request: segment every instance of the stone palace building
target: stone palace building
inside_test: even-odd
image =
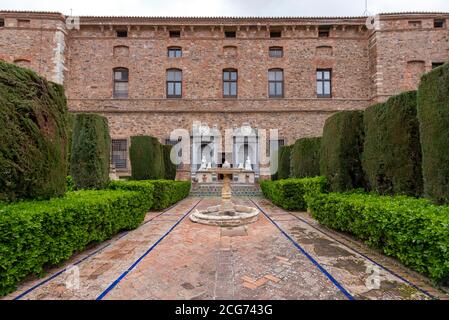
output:
[[[449,13],[401,13],[381,14],[371,19],[364,17],[288,17],[284,18],[230,17],[203,18],[191,17],[114,17],[98,16],[70,17],[54,12],[32,12],[0,11],[0,59],[35,70],[50,80],[64,85],[70,112],[97,112],[108,117],[112,140],[113,164],[125,176],[131,171],[128,151],[131,135],[149,135],[157,137],[162,143],[177,143],[169,136],[174,129],[185,128],[193,138],[190,157],[192,165],[179,165],[178,178],[194,178],[206,149],[207,161],[215,165],[227,159],[236,166],[249,157],[258,179],[268,176],[259,172],[257,134],[260,129],[278,129],[279,144],[292,144],[297,138],[320,136],[326,118],[338,111],[361,109],[406,90],[416,89],[422,74],[449,60]],[[215,149],[214,136],[195,140],[198,134],[192,128],[196,120],[224,134],[226,128],[243,137],[241,126],[246,126],[256,133],[256,138],[245,137],[239,147]]]

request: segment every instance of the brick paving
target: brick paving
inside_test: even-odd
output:
[[[119,235],[110,241],[91,248],[75,256],[63,266],[50,270],[45,278],[25,281],[16,292],[4,298],[13,299],[45,280],[49,280],[25,295],[21,299],[95,299],[103,294],[102,299],[270,299],[348,299],[348,294],[357,299],[428,299],[426,295],[386,270],[379,269],[380,286],[367,288],[367,284],[376,283],[371,280],[373,263],[350,248],[330,237],[263,199],[255,198],[255,203],[265,211],[270,219],[262,214],[256,223],[238,228],[223,228],[194,224],[187,218],[176,224],[200,199],[188,198],[163,214],[149,212],[143,225],[133,231]],[[74,272],[72,268],[50,279],[54,275],[84,258],[77,266],[79,273],[79,287],[73,284]],[[219,198],[206,198],[199,202],[197,208],[202,209],[218,203]],[[236,202],[247,205],[253,205],[250,200],[239,198]],[[322,266],[321,271],[311,260]],[[309,257],[298,249],[303,248]],[[330,278],[322,271],[329,272]],[[283,234],[280,227],[290,238]]]

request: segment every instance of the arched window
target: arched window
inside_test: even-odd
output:
[[[224,69],[223,72],[223,97],[228,98],[236,98],[237,96],[238,73],[236,69]]]
[[[269,97],[272,98],[282,98],[284,95],[284,81],[283,70],[281,69],[270,69],[268,72],[268,83]]]
[[[167,98],[181,98],[182,96],[182,70],[178,69],[168,69],[166,75],[166,91]]]
[[[128,98],[128,88],[129,74],[129,70],[126,68],[114,68],[113,70],[114,78],[113,97],[116,98]]]
[[[182,57],[182,48],[180,47],[168,47],[168,57],[171,58],[177,58]]]

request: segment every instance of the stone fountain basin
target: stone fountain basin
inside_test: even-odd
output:
[[[231,210],[223,211],[221,205],[210,207],[205,210],[196,210],[190,215],[190,219],[194,222],[209,225],[225,227],[233,227],[240,226],[256,222],[258,220],[259,210],[255,208],[249,207],[244,206],[234,205]]]

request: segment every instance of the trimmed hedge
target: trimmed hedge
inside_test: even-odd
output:
[[[320,171],[321,175],[326,176],[331,191],[340,192],[365,187],[364,175],[362,167],[361,158],[363,150],[364,135],[363,118],[363,111],[343,111],[337,113],[326,120],[321,141],[320,160]]]
[[[320,175],[320,144],[321,138],[317,137],[318,138],[304,138],[297,140],[292,148],[291,153],[291,177],[296,178],[300,178],[315,177]]]
[[[31,70],[22,68],[0,61],[0,201],[11,201],[34,198],[45,199],[52,197],[62,196],[66,191],[67,159],[67,105],[63,87],[47,81]]]
[[[307,204],[305,198],[308,195],[324,192],[326,189],[326,179],[323,177],[314,177],[316,178],[293,179],[270,181],[266,180],[261,182],[260,185],[264,196],[269,199],[275,204],[287,210],[307,210]]]
[[[164,171],[164,157],[162,148],[157,138],[149,136],[132,136],[131,138],[130,155],[132,178],[136,180],[152,180],[163,179],[165,176]]]
[[[75,123],[73,133],[73,138],[70,169],[72,178],[77,189],[102,189],[106,187],[109,182],[110,152],[111,139],[109,135],[108,123],[106,118],[95,114],[76,114]]]
[[[276,176],[276,180],[288,179],[290,177],[291,155],[292,146],[281,146],[279,150],[278,171]]]
[[[170,154],[173,146],[171,145],[162,145],[164,162],[164,179],[169,180],[175,180],[176,176],[177,166],[171,160]]]
[[[421,196],[423,187],[421,168],[421,147],[419,139],[419,125],[417,117],[417,107],[416,92],[406,92],[391,98],[384,104],[378,104],[370,107],[364,112],[365,139],[362,163],[370,189],[384,195],[400,194],[414,196]]]
[[[167,208],[185,198],[189,195],[191,186],[189,181],[158,180],[149,180],[145,181],[114,181],[110,183],[110,189],[119,189],[139,191],[146,195],[151,203],[148,209],[159,210]]]
[[[392,197],[362,194],[332,194],[316,194],[312,197],[307,197],[308,205],[314,218],[322,224],[334,229],[352,234],[372,246],[380,249],[387,255],[395,257],[404,264],[431,277],[434,281],[442,283],[449,282],[449,206],[434,206],[427,200],[401,196]]]
[[[422,163],[424,183],[424,194],[438,204],[449,203],[449,62],[441,67],[435,69],[422,77],[418,92],[418,117],[420,124],[420,136],[423,156]]]
[[[68,192],[65,197],[52,199],[48,201],[31,201],[8,205],[0,207],[0,295],[4,295],[14,290],[17,283],[31,274],[42,275],[44,266],[55,265],[67,259],[76,252],[85,249],[88,244],[106,240],[120,231],[134,229],[142,222],[149,206],[149,199],[144,193],[120,190],[85,191]]]

